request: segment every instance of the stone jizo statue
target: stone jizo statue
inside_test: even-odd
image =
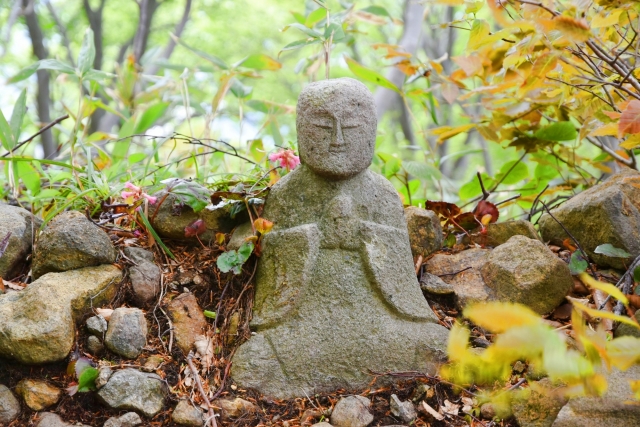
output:
[[[436,363],[443,360],[448,331],[436,323],[436,318],[422,294],[415,276],[402,204],[392,184],[383,177],[367,169],[373,158],[377,122],[373,96],[363,84],[353,79],[342,78],[312,83],[301,92],[297,107],[297,128],[301,165],[274,185],[266,202],[264,217],[274,222],[273,230],[264,237],[262,257],[259,261],[252,328],[256,333],[238,349],[233,360],[232,377],[241,387],[258,389],[263,394],[279,398],[287,398],[342,388],[366,388],[373,379],[368,371],[395,371],[418,370],[434,373]]]

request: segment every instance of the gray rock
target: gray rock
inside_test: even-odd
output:
[[[4,385],[0,384],[0,424],[8,424],[16,418],[19,414],[21,409],[20,404],[18,400],[14,395],[9,388]]]
[[[22,208],[8,205],[0,203],[0,241],[2,241],[8,233],[11,233],[8,245],[4,253],[0,258],[0,277],[8,280],[13,278],[13,275],[19,273],[18,269],[24,262],[27,255],[31,252],[34,236],[43,221],[35,217],[28,211]]]
[[[92,427],[87,425],[78,423],[72,424],[68,423],[64,421],[56,414],[49,412],[43,412],[38,414],[39,422],[34,426],[39,427]]]
[[[119,417],[112,417],[107,420],[103,426],[104,427],[135,427],[143,423],[142,419],[140,417],[137,413],[133,412],[129,412]]]
[[[624,336],[631,336],[640,338],[640,330],[636,327],[626,324],[620,323],[615,331],[615,337]],[[637,322],[640,322],[640,310],[636,310],[634,316]]]
[[[340,399],[333,409],[330,419],[331,425],[335,427],[366,427],[374,420],[374,416],[368,411],[371,404],[370,400],[362,396],[349,396]]]
[[[23,379],[16,385],[16,393],[21,396],[27,406],[34,411],[40,411],[57,403],[61,396],[62,390],[49,384],[43,380]]]
[[[432,370],[444,356],[448,331],[436,323],[435,316],[421,293],[415,274],[403,208],[395,188],[388,180],[366,169],[372,160],[376,131],[375,107],[372,95],[364,85],[352,79],[338,79],[312,83],[299,96],[297,122],[301,164],[272,187],[263,214],[275,224],[272,231],[264,236],[263,251],[257,271],[255,303],[252,324],[257,333],[241,346],[235,354],[232,367],[232,377],[242,388],[254,388],[269,396],[287,398],[342,388],[366,387],[372,381],[366,369],[379,371]]]
[[[552,427],[634,427],[640,425],[640,406],[633,403],[634,396],[628,381],[640,379],[640,365],[636,365],[623,373],[614,368],[610,374],[606,374],[608,385],[606,393],[601,397],[583,397],[571,399],[560,411]]]
[[[511,406],[513,414],[521,427],[551,427],[558,413],[565,404],[567,400],[547,378],[542,380],[529,383],[530,387],[522,391],[522,394],[512,402]]]
[[[104,317],[100,315],[96,315],[88,318],[86,322],[87,331],[91,334],[101,338],[103,337],[107,330],[108,326],[107,322]]]
[[[207,327],[207,323],[202,310],[199,306],[195,295],[188,293],[182,293],[171,301],[168,305],[167,310],[173,324],[174,332],[176,343],[186,356],[191,350],[198,336],[204,334]]]
[[[146,338],[148,330],[147,322],[142,311],[136,308],[128,308],[122,307],[114,310],[111,316],[105,338],[105,344],[108,349],[114,353],[130,359],[135,359],[141,352],[146,343]]]
[[[324,422],[319,422],[321,423],[316,423],[311,426],[312,427],[333,427],[330,423]]]
[[[241,398],[237,398],[233,399],[219,399],[211,403],[220,409],[220,415],[223,420],[228,420],[238,418],[248,413],[256,412],[258,408],[255,404]]]
[[[98,355],[102,353],[104,350],[104,345],[101,340],[97,337],[93,335],[90,335],[87,339],[87,350],[90,354],[94,355]]]
[[[0,296],[0,337],[0,356],[10,358],[26,364],[41,364],[63,360],[71,350],[74,343],[76,322],[92,306],[100,306],[108,303],[115,295],[122,276],[121,271],[111,264],[97,267],[89,267],[61,273],[50,273],[35,281],[22,291]]]
[[[422,290],[431,294],[436,295],[446,295],[455,293],[455,288],[451,284],[444,282],[441,278],[430,273],[424,273],[420,280],[420,286]]]
[[[488,403],[484,403],[480,408],[480,410],[481,414],[484,419],[492,420],[496,415],[496,411],[493,404],[489,402]]]
[[[128,246],[124,248],[124,253],[127,258],[137,264],[145,262],[145,261],[154,262],[154,254],[150,251],[141,248]]]
[[[96,388],[99,389],[106,385],[109,379],[113,373],[113,370],[108,366],[102,366],[99,368],[99,372],[98,376],[95,381]]]
[[[252,226],[251,222],[246,222],[239,225],[234,229],[232,233],[229,241],[226,247],[227,250],[238,250],[243,243],[245,243],[246,239],[254,235]]]
[[[531,222],[524,220],[513,220],[503,222],[491,223],[486,226],[487,231],[485,244],[494,247],[502,244],[508,241],[512,237],[516,235],[521,235],[533,239],[542,241],[537,231]]]
[[[578,241],[591,258],[600,266],[608,266],[624,270],[630,259],[609,257],[594,253],[595,247],[607,243],[631,253],[631,259],[640,255],[640,184],[640,173],[630,169],[626,169],[610,177],[602,183],[582,192],[552,211],[553,216],[563,224]],[[568,237],[559,224],[546,213],[540,217],[539,226],[544,241],[550,241],[554,244],[561,246],[563,240]]]
[[[159,267],[152,262],[145,260],[141,260],[138,265],[130,267],[129,271],[134,301],[137,305],[143,307],[148,306],[154,303],[160,291],[161,271]]]
[[[149,418],[152,417],[162,410],[164,404],[165,394],[165,388],[163,380],[157,374],[144,373],[134,369],[129,368],[120,370],[111,375],[106,385],[101,388],[97,393],[98,398],[109,407],[117,409],[130,409],[140,413]]]
[[[190,427],[202,427],[204,422],[203,418],[203,414],[202,410],[193,406],[189,401],[185,400],[181,400],[177,405],[174,410],[172,414],[172,420],[177,424]]]
[[[116,259],[116,251],[111,241],[105,231],[90,222],[81,212],[73,211],[62,213],[53,219],[45,228],[38,238],[33,260],[32,269],[33,277],[37,279],[46,273],[67,271],[87,267],[113,263]]]
[[[425,271],[433,275],[440,276],[441,279],[452,287],[456,295],[458,305],[462,308],[471,303],[478,302],[483,302],[492,299],[492,291],[485,283],[482,276],[481,269],[485,262],[491,250],[485,249],[473,248],[449,255],[445,254],[436,254],[425,263]]]
[[[412,254],[415,261],[420,255],[426,257],[441,249],[443,240],[442,227],[438,215],[433,211],[420,208],[414,206],[406,207],[404,212],[407,223],[408,231]]]
[[[175,179],[167,186],[175,189],[168,193],[166,189],[153,194],[158,198],[158,203],[162,202],[159,207],[155,204],[150,213],[152,226],[158,234],[162,237],[180,240],[188,240],[198,243],[196,237],[185,238],[185,227],[201,218],[205,223],[207,230],[199,236],[201,241],[206,242],[212,239],[216,232],[228,233],[238,224],[246,221],[247,217],[246,213],[237,215],[233,219],[231,215],[233,203],[223,202],[217,205],[208,204],[204,209],[196,213],[192,208],[184,204],[180,192],[188,192],[192,194],[198,194],[203,203],[209,203],[211,191],[196,182],[179,179]]]
[[[497,300],[524,304],[540,314],[548,313],[558,306],[573,286],[573,280],[567,265],[542,243],[524,236],[517,235],[510,238],[506,243],[499,246],[491,252],[481,270],[484,281],[494,292]]]
[[[413,422],[417,417],[417,413],[413,404],[409,401],[402,401],[394,394],[392,394],[390,400],[390,410],[393,415],[399,418],[404,422],[409,423]]]

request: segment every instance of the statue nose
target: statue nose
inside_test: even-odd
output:
[[[334,123],[334,134],[331,142],[331,146],[338,147],[342,146],[344,145],[344,141],[343,136],[342,127],[339,119],[336,119]]]

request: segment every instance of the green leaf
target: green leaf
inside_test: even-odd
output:
[[[40,60],[39,63],[38,70],[45,70],[58,71],[67,74],[75,74],[75,69],[69,65],[63,63],[57,60],[51,59]]]
[[[264,54],[255,54],[249,56],[243,61],[239,64],[244,67],[257,70],[272,70],[270,71],[279,70],[282,66],[282,64],[268,56]]]
[[[550,141],[565,141],[574,140],[578,134],[574,126],[571,122],[567,121],[557,122],[542,128],[535,132],[534,136],[539,139]]]
[[[345,56],[345,59],[350,70],[358,77],[364,80],[372,82],[380,86],[385,88],[390,89],[400,94],[401,92],[393,83],[377,72],[373,70],[367,68],[363,66],[354,60],[350,58]]]
[[[21,70],[15,75],[8,79],[7,83],[14,83],[19,82],[29,77],[35,73],[39,68],[41,62],[38,61]]]
[[[496,176],[496,180],[499,181],[504,177],[501,184],[514,184],[519,182],[528,177],[529,173],[528,167],[525,163],[521,161],[516,160],[505,163],[501,168],[500,171]]]
[[[251,242],[245,242],[239,247],[238,252],[239,258],[243,265],[245,261],[247,261],[253,251],[255,245]]]
[[[320,39],[316,38],[311,40],[306,39],[302,40],[298,40],[288,44],[285,47],[281,49],[280,53],[286,51],[298,49],[309,45],[322,43]]]
[[[148,156],[146,153],[134,153],[128,157],[128,162],[131,166],[132,165],[141,161],[145,160]]]
[[[138,134],[143,133],[153,126],[156,121],[164,114],[170,103],[161,102],[151,106],[144,111],[139,117],[136,121],[133,133]]]
[[[333,36],[332,40],[335,42],[339,41],[345,38],[345,34],[343,29],[341,25],[336,23],[333,23],[326,27],[324,34],[324,38],[328,40],[332,35],[334,35]]]
[[[384,17],[391,18],[390,14],[388,12],[384,7],[372,5],[360,10],[360,11],[378,16]]]
[[[203,313],[205,317],[215,319],[217,314],[215,313],[217,312],[207,310],[203,310]]]
[[[577,275],[586,271],[588,267],[588,263],[585,259],[580,250],[576,250],[571,256],[569,264],[570,271],[572,275]]]
[[[245,98],[249,96],[252,92],[253,88],[250,86],[245,85],[239,80],[233,77],[231,85],[230,90],[237,98]]]
[[[282,31],[286,31],[289,27],[295,28],[301,31],[311,37],[316,39],[320,39],[322,38],[322,34],[317,31],[310,28],[305,25],[294,23],[288,25],[284,27]]]
[[[320,7],[309,14],[303,24],[309,28],[312,28],[319,22],[326,18],[327,14],[327,10],[324,8]]]
[[[99,83],[103,83],[107,80],[115,76],[114,74],[109,73],[99,70],[92,69],[84,73],[83,79],[87,81],[93,81]]]
[[[27,189],[31,191],[32,195],[36,195],[40,192],[41,186],[41,178],[39,173],[30,163],[24,162],[16,163],[16,168],[18,176],[22,181]]]
[[[640,266],[637,266],[635,269],[633,274],[634,282],[639,283],[640,283]],[[636,290],[640,291],[640,287],[637,287]]]
[[[594,251],[595,253],[604,255],[608,257],[627,258],[631,257],[631,254],[626,251],[626,250],[614,247],[614,246],[608,243],[607,244],[603,244],[596,247]]]
[[[166,185],[168,190],[172,193],[178,196],[181,202],[192,208],[195,213],[199,212],[205,208],[209,204],[211,193],[206,187],[202,186],[196,182],[179,179],[178,180],[172,178],[160,182]]]
[[[439,180],[442,176],[440,171],[432,165],[425,162],[411,161],[406,161],[402,163],[402,166],[405,170],[409,174],[421,179],[428,180],[432,179]]]
[[[94,33],[90,27],[85,30],[85,32],[80,50],[77,61],[77,68],[81,76],[83,76],[93,67],[93,63],[95,58]]]
[[[99,370],[93,367],[86,367],[78,376],[78,392],[83,392],[92,390],[96,390],[95,380],[98,378]]]
[[[175,256],[173,254],[169,249],[163,242],[151,225],[147,217],[142,212],[138,212],[138,216],[142,221],[145,227],[153,237],[156,242],[161,248],[170,258],[175,260]]]
[[[216,263],[221,272],[226,273],[230,271],[237,275],[241,273],[242,266],[249,258],[254,248],[254,244],[251,242],[245,242],[237,251],[233,250],[228,251],[220,255],[217,260]]]
[[[14,107],[10,121],[11,130],[15,144],[17,144],[19,139],[21,129],[24,117],[25,117],[27,109],[26,108],[26,89],[23,89]]]
[[[5,150],[9,151],[12,150],[15,145],[15,140],[10,126],[1,110],[0,111],[0,141]]]
[[[230,68],[224,61],[217,57],[209,54],[201,50],[192,47],[183,42],[181,39],[177,39],[177,43],[184,47],[193,53],[207,60],[221,69],[226,70]]]

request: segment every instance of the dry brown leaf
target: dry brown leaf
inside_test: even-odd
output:
[[[97,308],[96,311],[97,314],[102,316],[107,322],[109,321],[112,314],[114,310],[112,309]]]
[[[213,342],[211,338],[205,335],[198,335],[194,344],[197,353],[202,363],[205,370],[209,369],[212,365],[214,354]]]
[[[440,409],[446,414],[457,416],[459,411],[460,406],[449,401],[445,399],[444,404]]]
[[[423,409],[424,407],[425,411],[435,418],[436,420],[441,421],[444,419],[444,416],[437,411],[429,405],[425,402],[427,401],[422,401]]]

